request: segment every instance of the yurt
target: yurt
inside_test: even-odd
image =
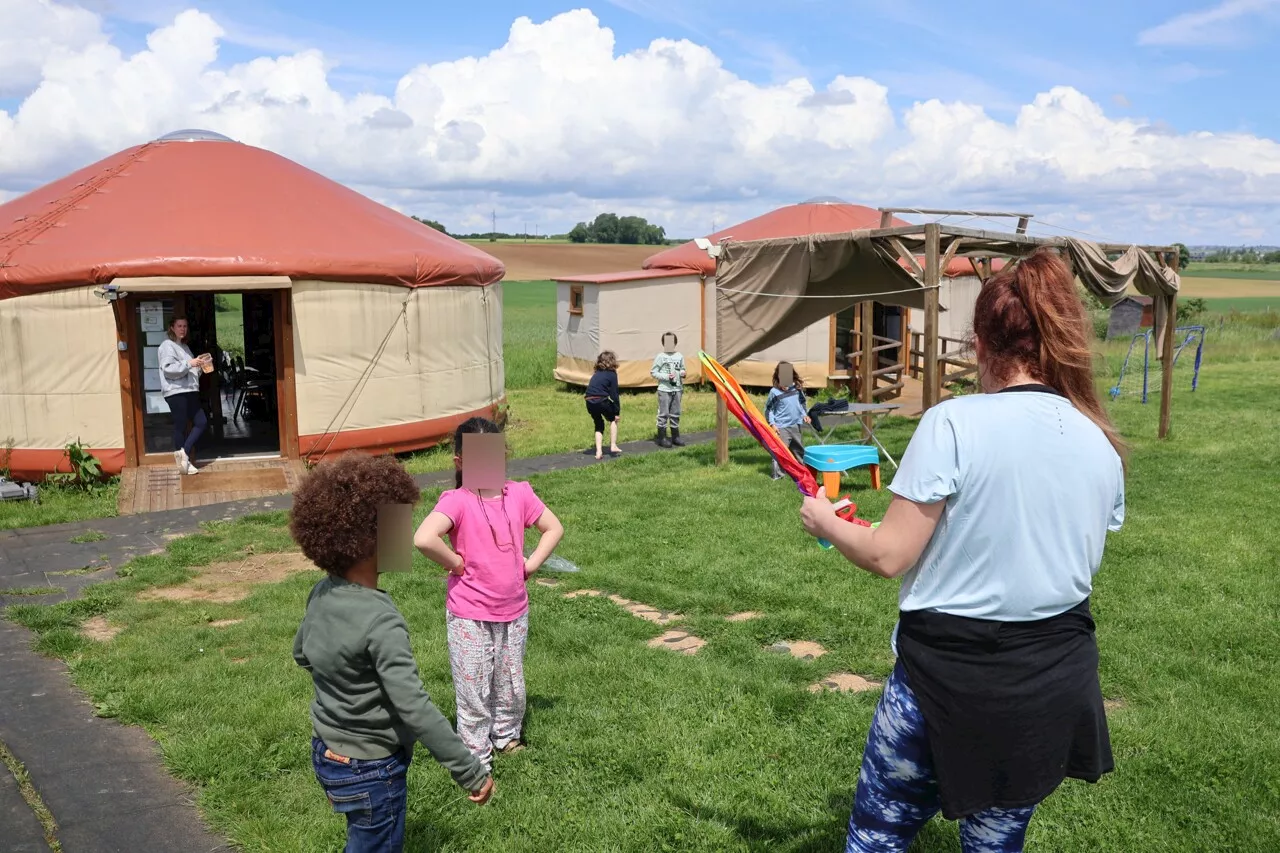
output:
[[[619,357],[619,385],[633,388],[657,385],[648,373],[664,332],[675,331],[689,367],[688,382],[698,381],[698,360],[688,357],[699,349],[715,353],[715,260],[692,241],[650,256],[639,271],[557,279],[557,331],[558,351],[555,379],[577,385],[588,381],[597,352],[610,349]],[[729,368],[742,385],[768,387],[777,362],[788,360],[811,388],[847,374],[847,363],[853,348],[855,307],[851,307]],[[881,211],[831,198],[818,198],[787,206],[713,233],[707,238],[713,245],[724,239],[751,240],[880,228]],[[940,295],[940,335],[960,337],[972,320],[972,306],[981,282],[968,259],[956,259],[948,265]],[[910,331],[919,331],[923,317],[913,321],[907,308],[876,304],[873,334],[900,342],[900,352],[881,352],[879,362],[909,364]],[[911,224],[894,217],[893,227]]]
[[[33,479],[59,468],[67,445],[76,441],[96,455],[110,474],[132,466],[173,463],[171,415],[160,393],[156,353],[174,316],[188,318],[192,351],[213,354],[216,369],[202,378],[202,399],[211,424],[197,451],[201,458],[274,457],[315,460],[350,449],[399,452],[431,446],[471,415],[493,415],[504,400],[500,261],[280,156],[206,131],[181,131],[116,154],[0,206],[0,459],[16,476]]]

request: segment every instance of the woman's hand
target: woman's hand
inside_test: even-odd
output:
[[[457,564],[449,568],[448,570],[450,574],[461,577],[465,571],[465,558],[460,552],[455,555],[457,558]]]
[[[524,559],[524,576],[526,580],[540,568],[540,561],[536,561],[532,556]]]
[[[826,538],[825,534],[832,523],[838,520],[833,504],[825,496],[805,497],[801,509],[801,517],[804,528],[810,535],[820,538]]]

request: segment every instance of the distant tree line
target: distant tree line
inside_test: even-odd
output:
[[[651,224],[642,217],[632,216],[619,217],[612,212],[598,215],[591,223],[580,222],[567,234],[556,235],[500,232],[450,233],[442,223],[416,216],[410,218],[440,232],[461,240],[493,241],[498,240],[568,240],[575,243],[662,245],[669,243],[663,227]]]
[[[411,218],[442,233],[448,234],[448,233],[444,225],[436,221],[422,218],[413,215]]]
[[[1203,263],[1280,263],[1280,250],[1269,247],[1259,248],[1225,248],[1206,253],[1203,259]]]
[[[650,224],[646,219],[636,216],[619,217],[613,213],[601,213],[591,223],[579,222],[568,234],[569,240],[575,243],[631,244],[662,245],[666,243],[665,231],[663,227]]]

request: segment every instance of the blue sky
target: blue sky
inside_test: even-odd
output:
[[[206,126],[283,154],[401,210],[440,219],[456,230],[484,230],[495,207],[504,231],[533,220],[545,234],[607,210],[643,215],[684,236],[710,221],[733,222],[809,196],[838,196],[870,205],[1023,206],[1060,228],[1156,241],[1280,243],[1280,115],[1273,90],[1280,69],[1280,0],[1102,0],[943,3],[938,0],[595,0],[588,4],[499,0],[471,3],[299,0],[0,0],[19,25],[0,29],[0,200],[180,125]]]
[[[822,82],[837,74],[866,75],[890,86],[891,103],[900,108],[932,97],[980,102],[994,115],[1009,115],[1049,86],[1071,85],[1105,106],[1110,114],[1153,118],[1176,130],[1240,131],[1280,137],[1280,110],[1276,110],[1275,78],[1280,72],[1280,4],[1240,2],[1257,10],[1216,24],[1187,22],[1185,40],[1174,33],[1162,43],[1142,44],[1141,34],[1181,16],[1214,9],[1215,3],[1198,0],[1078,0],[1068,3],[1046,0],[946,2],[931,0],[794,0],[785,3],[756,0],[621,0],[591,3],[491,0],[477,3],[347,2],[340,0],[208,0],[194,5],[214,15],[240,44],[228,44],[221,57],[226,62],[244,61],[267,52],[319,47],[340,63],[333,80],[346,91],[389,91],[411,65],[483,54],[502,44],[513,19],[524,15],[538,21],[585,6],[615,33],[619,53],[642,48],[657,38],[686,38],[711,48],[738,76],[761,83],[801,76]],[[127,47],[140,48],[148,30],[193,4],[160,0],[122,0],[101,5]]]

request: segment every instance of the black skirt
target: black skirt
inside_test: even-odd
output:
[[[1022,808],[1040,803],[1067,777],[1094,782],[1114,767],[1098,674],[1098,652],[1088,599],[1058,616],[1031,622],[998,622],[923,611],[900,612],[897,647],[927,728],[944,817],[953,821],[990,808]]]

